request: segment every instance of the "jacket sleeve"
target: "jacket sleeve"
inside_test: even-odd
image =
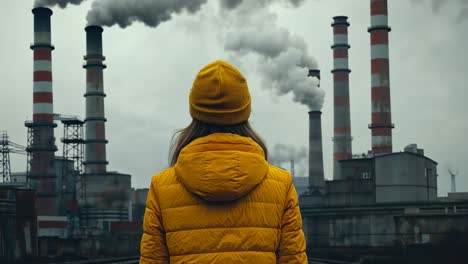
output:
[[[143,232],[140,248],[140,264],[164,264],[169,263],[169,256],[165,238],[165,231],[161,222],[161,214],[158,199],[155,190],[155,181],[153,180],[147,197],[145,215],[144,213]]]
[[[281,264],[285,263],[292,264],[299,264],[308,263],[306,252],[306,244],[304,234],[302,228],[302,220],[299,207],[298,198],[294,185],[291,184],[286,199],[285,208],[283,214],[281,228],[281,233],[279,247],[277,253],[277,263]]]

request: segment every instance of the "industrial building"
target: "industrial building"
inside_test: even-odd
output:
[[[468,193],[449,193],[448,197],[437,197],[437,162],[425,155],[424,151],[415,144],[409,144],[402,152],[393,152],[392,131],[394,127],[391,117],[388,38],[389,33],[387,0],[370,0],[371,9],[371,25],[368,29],[371,41],[371,90],[372,106],[371,123],[368,128],[372,131],[371,149],[363,154],[352,155],[349,92],[349,76],[351,72],[348,61],[348,28],[350,24],[346,16],[334,16],[332,24],[334,38],[333,49],[334,68],[332,72],[334,83],[334,153],[333,180],[325,180],[323,169],[323,162],[321,128],[321,112],[315,111],[309,112],[310,121],[309,140],[309,164],[308,187],[303,179],[294,178],[294,182],[300,194],[300,203],[303,220],[303,227],[307,238],[309,254],[330,254],[336,256],[345,251],[350,255],[369,255],[375,251],[384,250],[390,255],[407,254],[408,248],[429,245],[438,250],[426,252],[426,256],[431,256],[443,248],[458,248],[459,244],[468,246]],[[464,254],[462,249],[457,254]]]

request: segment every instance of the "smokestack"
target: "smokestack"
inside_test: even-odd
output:
[[[106,173],[106,167],[108,163],[106,159],[106,147],[107,141],[105,137],[105,124],[106,120],[104,110],[104,98],[105,96],[103,84],[103,70],[107,66],[102,62],[106,59],[102,54],[102,35],[103,29],[99,26],[89,26],[85,28],[87,35],[87,53],[84,57],[85,61],[84,67],[86,70],[86,92],[84,96],[86,99],[85,138],[85,161],[83,162],[86,174],[95,174]]]
[[[291,169],[290,167],[291,171],[291,174],[294,179],[295,175],[295,164],[294,159],[291,159],[290,161],[290,165]]]
[[[392,153],[392,130],[394,127],[391,118],[390,86],[389,67],[388,33],[392,30],[388,25],[388,16],[387,0],[371,0],[371,26],[368,30],[371,38],[371,63],[372,103],[372,122],[369,126],[372,132],[372,149],[375,154],[379,154]]]
[[[316,69],[309,69],[308,77],[315,77],[319,80],[318,87],[320,87],[320,83],[321,79],[320,70]]]
[[[26,126],[32,131],[32,141],[27,148],[31,155],[29,179],[32,187],[37,190],[37,202],[36,206],[39,215],[58,215],[57,197],[55,161],[55,151],[57,151],[55,144],[54,129],[56,125],[53,120],[53,98],[52,79],[51,54],[54,47],[51,43],[51,17],[53,13],[50,9],[42,7],[33,8],[34,20],[34,42],[30,47],[33,51],[34,56],[33,93],[33,122],[26,122]]]
[[[321,113],[322,115],[322,111],[310,111],[309,114],[309,190],[311,194],[323,194],[325,185],[324,178],[323,158],[322,145]]]
[[[334,37],[334,44],[330,47],[333,49],[334,67],[332,71],[334,82],[334,135],[333,139],[334,145],[334,157],[333,155],[334,164],[333,179],[342,179],[338,161],[351,158],[352,154],[352,142],[351,131],[350,110],[349,87],[349,75],[351,71],[348,66],[348,50],[350,49],[350,45],[348,45],[348,30],[349,24],[346,16],[335,16],[332,24]]]

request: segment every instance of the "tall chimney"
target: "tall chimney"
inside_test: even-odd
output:
[[[294,179],[295,176],[295,163],[294,159],[291,159],[290,162],[290,166],[291,174]]]
[[[371,0],[371,26],[368,30],[371,38],[371,63],[372,103],[372,124],[368,125],[372,133],[372,149],[375,154],[383,154],[392,152],[392,130],[394,127],[391,118],[390,86],[389,67],[388,33],[392,30],[388,25],[388,15],[387,0]]]
[[[324,178],[323,158],[322,143],[321,115],[323,113],[320,111],[310,111],[309,114],[309,190],[311,194],[323,194],[325,185]]]
[[[28,147],[28,151],[31,154],[29,179],[32,187],[37,190],[37,198],[36,207],[39,215],[58,215],[55,161],[55,151],[57,151],[55,144],[54,129],[56,126],[53,119],[53,100],[52,77],[51,55],[54,47],[51,43],[51,17],[53,13],[50,9],[42,7],[33,8],[34,20],[34,42],[30,47],[33,51],[34,56],[33,93],[33,122],[26,122],[26,126],[32,131],[32,142]]]
[[[316,69],[309,69],[308,77],[315,77],[319,80],[318,87],[320,87],[320,83],[321,79],[320,70]]]
[[[106,59],[102,54],[102,35],[103,29],[99,26],[89,26],[85,28],[87,35],[87,53],[84,57],[85,61],[84,67],[86,70],[86,92],[84,96],[86,99],[85,137],[85,161],[83,162],[86,174],[95,174],[106,173],[106,167],[108,163],[106,159],[106,147],[107,141],[105,135],[105,123],[106,121],[104,109],[104,98],[105,96],[103,84],[103,70],[107,66],[102,62]]]
[[[352,154],[352,142],[351,131],[350,110],[349,87],[349,75],[351,71],[348,66],[348,51],[350,47],[348,44],[348,30],[349,24],[346,16],[335,16],[332,24],[334,37],[334,44],[330,47],[333,49],[334,67],[332,71],[334,82],[334,135],[333,139],[334,145],[334,153],[333,158],[334,164],[333,179],[340,179],[342,178],[338,161],[351,158]]]

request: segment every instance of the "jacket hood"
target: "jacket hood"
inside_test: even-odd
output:
[[[177,176],[185,187],[191,192],[199,196],[208,201],[231,201],[236,200],[246,195],[262,181],[266,175],[268,170],[268,164],[264,157],[264,153],[261,147],[250,138],[232,134],[224,133],[217,133],[195,140],[183,148],[174,167]]]

